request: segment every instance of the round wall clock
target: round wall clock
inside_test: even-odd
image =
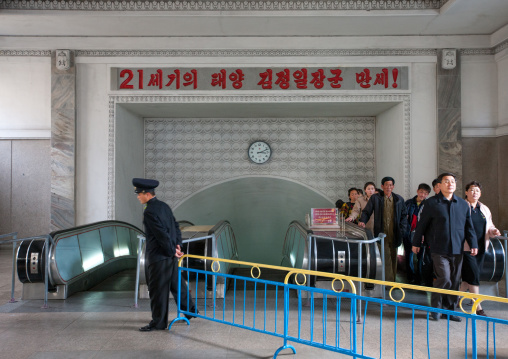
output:
[[[271,156],[271,149],[269,145],[264,141],[255,141],[249,146],[248,153],[249,159],[253,162],[257,164],[262,164],[268,161]]]

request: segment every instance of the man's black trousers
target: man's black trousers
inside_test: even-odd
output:
[[[168,316],[169,292],[171,291],[175,301],[178,305],[178,259],[175,257],[149,264],[147,271],[148,285],[152,315],[152,320],[149,325],[158,329],[164,329],[168,327]],[[180,286],[181,300],[181,310],[195,312],[195,305],[189,293],[185,276],[183,274]],[[189,306],[186,305],[188,301]]]
[[[168,309],[169,295],[172,278],[176,269],[177,259],[174,257],[152,263],[148,267],[147,278],[152,316],[152,320],[149,324],[150,326],[160,330],[168,328]]]

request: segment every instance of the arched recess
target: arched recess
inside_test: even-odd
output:
[[[173,210],[176,218],[189,220],[197,224],[214,224],[223,219],[229,220],[233,227],[237,242],[240,260],[276,265],[280,265],[284,238],[288,224],[293,220],[304,220],[305,214],[310,212],[310,208],[328,208],[334,206],[330,201],[314,191],[300,184],[278,178],[264,177],[249,177],[232,180],[210,187],[193,195]]]

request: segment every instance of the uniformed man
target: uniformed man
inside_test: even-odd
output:
[[[152,318],[149,324],[138,329],[142,331],[163,330],[168,327],[168,307],[169,293],[171,290],[176,302],[178,293],[178,258],[182,256],[181,247],[182,242],[180,229],[169,206],[156,198],[154,189],[160,184],[157,180],[138,178],[134,178],[132,182],[139,201],[145,206],[143,222],[145,229],[146,240],[145,261]],[[181,306],[183,310],[187,310],[187,300],[188,290],[186,282],[181,278]],[[191,312],[198,313],[191,298],[189,293],[189,304]],[[188,320],[194,316],[187,315]]]

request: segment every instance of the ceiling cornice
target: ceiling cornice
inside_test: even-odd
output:
[[[181,50],[166,50],[162,49],[156,50],[131,49],[117,50],[98,49],[98,50],[78,50],[75,50],[75,56],[84,57],[237,57],[260,56],[367,56],[436,56],[438,49],[298,49],[282,50],[250,49],[246,50],[242,49],[227,49],[205,50],[201,49]],[[461,56],[476,55],[494,55],[508,48],[508,39],[497,46],[490,48],[465,48],[459,49]],[[51,50],[0,50],[0,56],[18,56],[47,57],[51,56]]]
[[[100,0],[5,0],[0,3],[0,9],[17,10],[50,10],[103,11],[283,11],[336,10],[422,10],[441,9],[449,0],[341,0],[253,0],[249,1],[239,0],[184,0],[180,1],[166,0],[154,0],[150,1],[140,0],[122,1]]]

